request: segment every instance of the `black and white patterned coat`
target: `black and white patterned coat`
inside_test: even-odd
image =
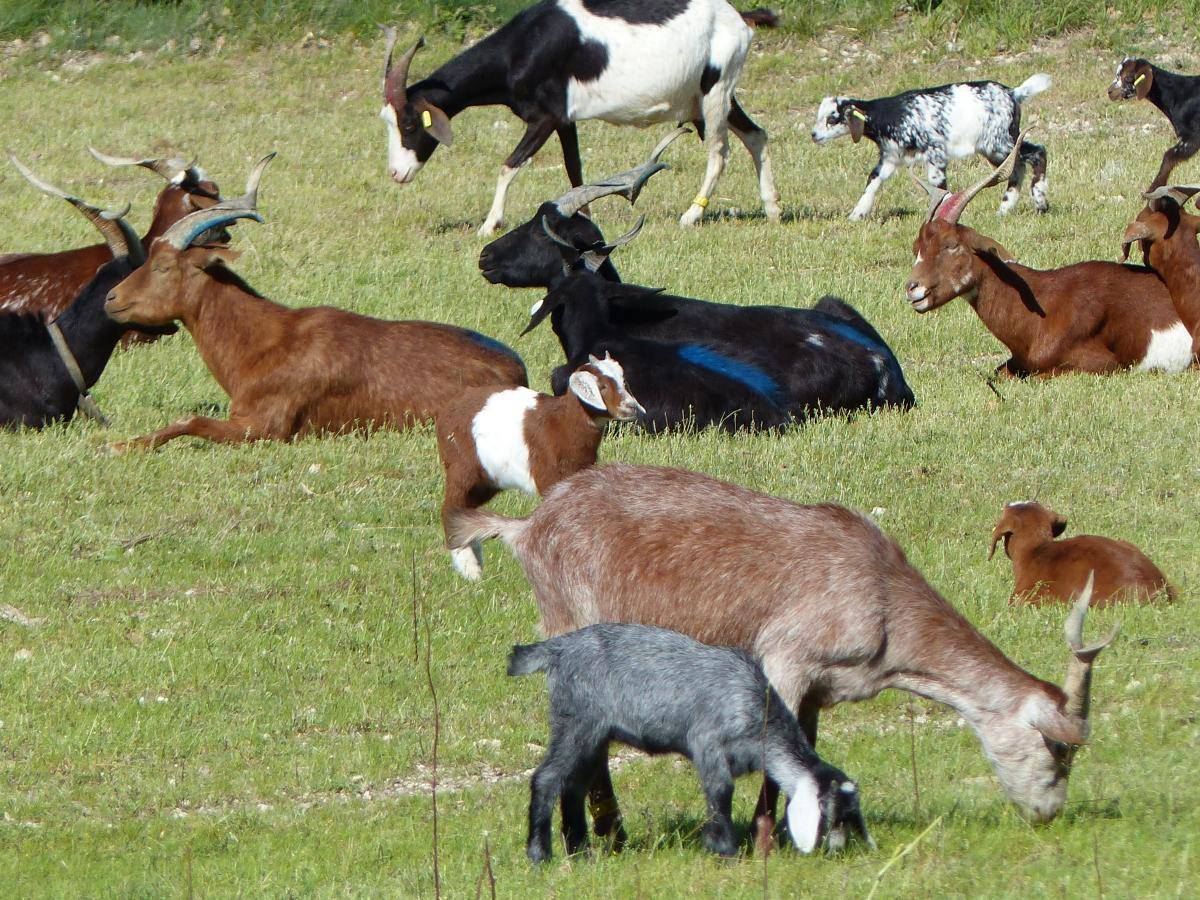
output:
[[[849,134],[856,143],[865,136],[879,147],[879,161],[871,173],[866,189],[849,218],[859,221],[871,213],[879,187],[903,164],[910,167],[920,163],[926,165],[928,180],[938,187],[946,187],[946,168],[950,159],[964,158],[977,153],[999,166],[1011,151],[1020,132],[1021,102],[1051,87],[1048,75],[1035,74],[1015,89],[993,81],[966,82],[914,90],[870,101],[832,95],[821,100],[811,138],[820,145]],[[998,212],[1006,215],[1016,204],[1027,164],[1032,168],[1030,194],[1036,209],[1044,212],[1047,208],[1045,147],[1025,141]]]

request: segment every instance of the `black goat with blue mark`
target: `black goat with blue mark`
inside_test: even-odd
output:
[[[895,355],[875,329],[850,306],[835,297],[824,297],[811,309],[765,306],[743,307],[669,295],[659,290],[607,280],[596,272],[612,251],[636,235],[638,228],[614,243],[588,246],[555,235],[547,222],[547,233],[559,242],[566,270],[533,311],[526,333],[548,317],[567,358],[551,375],[554,394],[564,393],[570,373],[591,355],[609,352],[622,361],[629,388],[648,411],[644,424],[652,430],[716,426],[729,430],[751,427],[771,429],[786,426],[816,414],[893,406],[908,408],[915,402]]]

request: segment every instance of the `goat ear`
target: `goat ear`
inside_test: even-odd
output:
[[[569,389],[585,404],[604,413],[608,410],[603,398],[598,378],[594,373],[582,370],[572,373],[569,379]]]
[[[867,117],[857,106],[850,106],[846,108],[844,115],[849,129],[853,143],[857,143],[863,138]]]
[[[1007,529],[1002,525],[997,525],[992,536],[991,545],[988,555],[989,562],[994,556],[995,551],[1001,539],[1005,540],[1006,553],[1007,551],[1007,539],[1011,537],[1013,533],[1011,529]]]
[[[1002,262],[1010,262],[1015,261],[1014,257],[1005,247],[994,240],[967,229],[968,233],[964,238],[964,243],[977,253],[983,255],[990,255]]]
[[[1067,520],[1064,516],[1056,514],[1053,519],[1051,525],[1051,532],[1054,537],[1059,537],[1065,532],[1067,525]]]
[[[453,134],[449,118],[444,111],[428,102],[423,102],[418,106],[421,110],[421,122],[426,132],[448,148],[453,142]]]
[[[800,780],[793,786],[789,799],[786,813],[789,832],[797,849],[806,854],[815,851],[821,835],[822,812],[818,786],[815,780],[811,776]]]
[[[1135,94],[1136,98],[1140,100],[1146,98],[1153,82],[1153,71],[1148,64],[1143,64],[1137,68],[1134,82]]]
[[[1040,714],[1031,724],[1047,739],[1053,741],[1071,746],[1080,746],[1087,743],[1089,730],[1087,722],[1070,715],[1055,707]]]

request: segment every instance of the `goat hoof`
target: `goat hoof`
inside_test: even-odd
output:
[[[470,581],[477,582],[482,578],[482,548],[468,546],[451,550],[451,558],[455,569],[462,577]]]
[[[781,220],[781,207],[776,203],[766,204],[764,209],[767,220],[773,223],[779,223]]]
[[[865,220],[868,214],[865,212],[861,212],[857,210],[851,212],[848,218],[849,221],[854,222]]]
[[[680,226],[685,228],[696,226],[702,220],[704,213],[704,209],[697,205],[692,205],[681,217],[679,221]]]
[[[489,237],[494,236],[496,232],[504,226],[503,219],[496,222],[486,222],[481,225],[477,232],[477,236],[482,237]]]

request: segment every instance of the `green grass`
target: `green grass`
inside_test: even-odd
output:
[[[441,865],[446,896],[472,896],[488,839],[501,896],[758,896],[763,881],[759,860],[719,863],[698,847],[702,799],[688,766],[633,757],[615,775],[633,839],[629,853],[528,867],[522,852],[526,780],[545,735],[543,681],[503,677],[507,648],[536,636],[536,610],[517,564],[499,547],[489,548],[486,579],[476,587],[458,582],[440,545],[440,472],[430,431],[228,448],[180,440],[157,453],[110,457],[105,444],[226,403],[185,334],[115,357],[95,394],[115,425],[106,433],[89,424],[0,436],[0,600],[43,622],[33,628],[0,620],[0,886],[20,896],[431,895],[431,696],[413,652],[410,570],[414,562],[432,626],[433,671],[441,706]],[[744,105],[771,129],[787,224],[723,216],[733,207],[757,210],[749,160],[737,147],[705,228],[684,233],[673,223],[702,176],[699,144],[680,142],[638,204],[649,223],[617,261],[627,279],[733,303],[808,303],[833,290],[872,320],[897,351],[920,403],[914,411],[825,421],[783,436],[614,436],[601,446],[604,459],[687,466],[786,497],[884,509],[880,520],[932,582],[1017,661],[1045,678],[1065,672],[1060,610],[1010,609],[1008,562],[986,562],[987,537],[1003,503],[1036,494],[1070,518],[1070,529],[1126,537],[1147,549],[1181,591],[1178,605],[1095,613],[1095,632],[1123,618],[1123,635],[1098,663],[1094,688],[1095,744],[1080,754],[1063,819],[1031,828],[1005,803],[976,740],[943,708],[895,694],[835,710],[822,721],[821,752],[858,778],[879,851],[829,859],[778,852],[768,866],[771,895],[866,895],[884,864],[940,816],[940,824],[884,876],[877,896],[1184,896],[1197,879],[1200,664],[1193,608],[1200,586],[1196,445],[1200,376],[1119,375],[1004,384],[1000,401],[983,379],[1006,355],[963,302],[920,318],[901,295],[924,201],[903,177],[885,186],[875,220],[845,222],[873,161],[869,147],[814,147],[806,136],[818,98],[834,89],[884,91],[976,74],[1017,82],[1037,69],[1054,73],[1057,85],[1025,110],[1050,153],[1051,213],[994,217],[998,194],[979,199],[967,218],[1035,266],[1117,256],[1119,237],[1168,139],[1168,125],[1146,105],[1110,105],[1103,95],[1114,61],[1081,38],[988,63],[932,52],[918,36],[901,31],[839,70],[795,36],[761,37],[744,81]],[[275,50],[197,59],[102,60],[90,69],[12,67],[0,95],[6,145],[47,178],[105,204],[131,201],[142,226],[158,185],[148,173],[106,170],[85,154],[89,142],[121,154],[171,149],[196,156],[230,193],[264,150],[281,151],[259,194],[267,224],[238,226],[239,272],[266,294],[293,305],[329,303],[371,314],[458,322],[515,343],[541,388],[561,353],[548,328],[517,340],[534,296],[485,285],[474,265],[496,168],[520,132],[506,112],[475,110],[456,120],[458,140],[403,190],[387,181],[377,106],[378,49],[339,44],[327,50]],[[6,166],[0,168],[0,248],[50,249],[94,239],[78,216],[35,193]],[[581,128],[586,172],[596,177],[634,164],[659,136],[588,123]],[[566,184],[553,147],[514,183],[510,210],[517,219]],[[618,200],[596,210],[613,234],[632,220]],[[737,819],[746,823],[758,782],[747,778],[738,793]],[[916,803],[908,756],[910,714],[921,790]],[[530,498],[503,496],[495,505],[513,514],[533,508]],[[976,177],[976,161],[953,166],[954,184]],[[429,65],[454,49],[443,37],[430,42]],[[1194,69],[1191,47],[1170,58]]]

